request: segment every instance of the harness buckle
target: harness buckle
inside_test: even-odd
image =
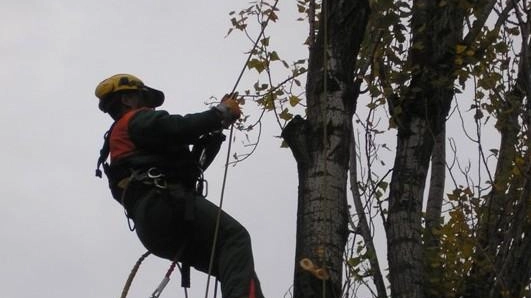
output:
[[[161,172],[158,168],[154,167],[150,167],[146,172],[147,177],[151,179],[156,187],[163,189],[167,189],[168,186],[167,181],[165,177],[165,174]]]

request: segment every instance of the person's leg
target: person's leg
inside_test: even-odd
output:
[[[173,261],[183,245],[185,245],[185,233],[183,220],[184,206],[183,199],[170,196],[166,191],[153,188],[148,189],[143,192],[136,192],[139,196],[136,203],[133,214],[137,235],[144,246],[153,254],[166,259]]]
[[[258,279],[254,270],[254,264],[250,236],[246,229],[236,220],[226,213],[222,211],[221,213],[215,257],[212,270],[212,274],[220,280],[223,298],[263,298],[263,296]],[[195,202],[195,219],[193,225],[194,226],[190,250],[190,264],[200,271],[208,272],[210,258],[219,208],[209,201],[198,196]],[[255,297],[250,297],[251,293]]]
[[[192,223],[185,223],[184,219],[185,209],[185,199],[174,194],[154,189],[141,195],[134,209],[135,222],[137,226],[137,233],[144,246],[151,252],[160,257],[173,260],[184,244],[186,251],[179,261],[187,263],[199,270],[208,273],[209,265],[219,207],[199,196],[187,202],[193,203],[193,211],[194,217]],[[211,273],[220,280],[223,298],[263,298],[259,282],[255,273],[250,236],[244,227],[228,214],[222,211],[221,213],[216,252]],[[250,296],[254,293],[254,297]]]

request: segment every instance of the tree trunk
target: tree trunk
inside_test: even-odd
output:
[[[446,136],[445,125],[443,125],[443,129],[436,138],[431,158],[431,169],[430,182],[426,210],[424,236],[424,252],[427,289],[431,290],[426,292],[426,296],[435,298],[445,296],[439,290],[439,285],[443,282],[443,278],[440,254],[440,233],[442,218],[442,206],[444,199],[446,164]]]
[[[353,87],[353,77],[356,58],[363,36],[369,13],[368,1],[363,0],[329,0],[323,3],[323,13],[316,41],[310,52],[307,86],[307,121],[297,116],[287,125],[282,134],[292,151],[297,162],[299,182],[297,224],[297,235],[294,286],[294,297],[341,297],[343,255],[347,237],[348,213],[346,195],[346,186],[349,154],[350,132],[350,123],[355,107],[355,101]],[[299,262],[304,259],[310,260],[317,268],[322,269],[330,278],[319,279],[308,270],[303,270]]]
[[[479,216],[479,234],[474,266],[469,277],[464,291],[465,297],[504,297],[507,293],[511,297],[523,297],[524,287],[529,286],[531,275],[531,197],[530,193],[531,181],[531,156],[529,150],[529,135],[527,139],[528,145],[527,153],[523,156],[518,148],[520,139],[524,136],[519,135],[522,129],[520,117],[525,121],[529,121],[529,98],[527,93],[528,63],[521,61],[515,86],[507,95],[499,112],[496,126],[499,130],[501,137],[493,186],[491,192],[488,196]],[[524,164],[518,164],[517,159],[521,159]],[[523,100],[527,97],[527,103]]]
[[[392,106],[400,106],[400,111],[390,111],[398,124],[397,148],[390,188],[387,230],[388,257],[390,273],[391,292],[392,298],[419,298],[425,296],[425,275],[421,219],[424,188],[431,154],[436,136],[443,130],[446,118],[454,93],[455,67],[454,62],[456,46],[462,35],[463,13],[457,1],[415,0],[412,19],[413,43],[410,54],[411,67],[413,71],[410,86],[404,89],[397,102]]]
[[[431,159],[431,169],[430,184],[426,209],[426,224],[424,241],[427,248],[435,247],[439,247],[439,240],[437,236],[437,230],[439,230],[441,226],[442,218],[441,219],[442,204],[444,200],[446,165],[446,140],[445,123],[442,130],[436,138]]]
[[[391,182],[389,202],[389,212],[387,228],[388,248],[388,259],[389,263],[392,297],[403,298],[413,298],[424,297],[423,290],[424,264],[421,235],[422,231],[421,222],[422,202],[425,182],[433,143],[433,139],[430,135],[427,121],[418,118],[411,121],[409,127],[411,134],[398,140],[394,171]]]

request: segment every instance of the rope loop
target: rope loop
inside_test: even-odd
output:
[[[150,251],[147,251],[138,259],[130,273],[122,291],[120,298],[126,298],[127,294],[129,290],[133,280],[142,262],[150,255]]]

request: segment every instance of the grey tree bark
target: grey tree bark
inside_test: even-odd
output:
[[[350,123],[355,107],[353,84],[354,67],[369,15],[369,6],[367,0],[326,0],[323,5],[324,14],[320,20],[320,26],[316,41],[310,50],[307,86],[307,120],[296,116],[285,128],[282,135],[288,145],[291,149],[297,162],[299,183],[297,221],[297,235],[294,286],[294,297],[341,297],[343,255],[347,237],[348,210],[346,196],[346,187],[349,156],[350,132]],[[320,280],[309,271],[302,269],[298,262],[305,258],[310,259],[315,266],[328,272],[329,279]]]
[[[461,39],[463,12],[455,1],[449,1],[443,6],[439,5],[439,1],[429,0],[415,0],[412,20],[413,44],[418,45],[411,48],[410,57],[413,71],[410,85],[390,107],[400,106],[402,112],[395,114],[391,111],[398,124],[397,146],[389,197],[389,212],[387,226],[387,239],[391,289],[391,296],[397,298],[416,298],[425,297],[424,289],[425,283],[421,217],[424,188],[430,160],[436,136],[443,130],[445,120],[454,94],[453,85],[455,78],[453,62],[457,43]]]
[[[442,207],[445,193],[446,163],[446,125],[443,123],[442,131],[436,136],[431,159],[431,168],[430,181],[426,206],[425,225],[423,241],[424,241],[424,255],[426,282],[427,287],[432,291],[426,291],[426,296],[435,298],[444,296],[444,293],[440,293],[436,291],[438,284],[443,282],[443,277],[440,264],[440,232],[442,221]]]

